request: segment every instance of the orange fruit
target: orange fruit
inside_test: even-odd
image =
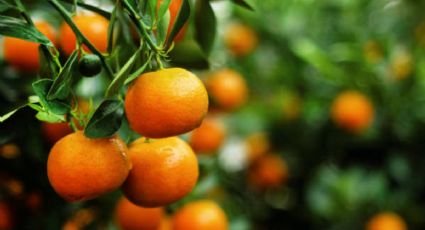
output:
[[[253,164],[249,170],[249,180],[251,184],[257,188],[262,189],[277,187],[283,184],[287,180],[288,174],[288,170],[287,166],[285,162],[282,158],[277,155],[273,154],[266,154],[257,159]]]
[[[168,29],[167,33],[167,37],[168,37],[175,23],[181,6],[183,2],[182,0],[171,0],[168,10],[169,10],[170,17]],[[184,36],[185,36],[188,24],[189,23],[185,23],[184,25],[179,32],[178,32],[173,41],[176,42],[183,40]],[[157,4],[157,8],[159,8],[160,4],[161,4],[162,0],[159,0]]]
[[[21,149],[16,144],[10,143],[9,144],[5,144],[1,146],[0,147],[0,155],[5,158],[8,159],[12,159],[18,157],[21,153]]]
[[[158,229],[159,230],[170,230],[172,229],[171,220],[168,216],[166,216],[162,218],[161,221],[160,225]]]
[[[224,42],[230,53],[237,57],[245,56],[252,52],[256,48],[258,44],[258,36],[252,28],[248,26],[243,24],[236,23],[229,26],[226,31],[224,37]]]
[[[376,215],[371,218],[368,222],[366,226],[366,230],[407,230],[407,226],[403,219],[398,215],[394,213],[390,212],[384,212]]]
[[[193,151],[187,143],[177,137],[167,138],[147,141],[145,138],[140,138],[131,144],[129,149],[129,153],[133,166],[122,188],[125,194],[129,200],[138,205],[148,207],[153,207],[164,206],[180,199],[190,192],[195,185],[199,175],[197,158]]]
[[[8,204],[2,201],[0,201],[0,229],[2,230],[6,230],[13,229],[14,225],[13,215],[10,207]]]
[[[162,207],[156,208],[146,208],[138,206],[132,203],[123,196],[118,202],[115,209],[115,217],[120,229],[125,230],[157,230],[160,226],[162,219],[164,211]]]
[[[173,218],[172,223],[173,230],[224,230],[228,229],[228,221],[225,213],[218,204],[210,200],[200,200],[189,203],[184,206],[174,214]]]
[[[40,65],[39,58],[39,54],[38,50],[39,44],[34,42],[26,41],[21,39],[10,37],[5,37],[3,45],[4,45],[4,59],[12,66],[16,69],[21,71],[28,72],[33,72],[38,70]],[[56,33],[55,29],[51,25],[44,21],[37,21],[34,23],[36,28],[50,40],[54,43],[56,42]]]
[[[237,72],[233,70],[229,69],[223,69],[211,74],[207,79],[206,84],[208,92],[211,97],[213,102],[221,108],[227,110],[232,110],[237,108],[244,104],[247,99],[248,95],[248,89],[245,81],[243,77]]]
[[[203,120],[203,121],[200,127],[196,128],[190,135],[190,144],[193,149],[196,153],[214,153],[222,144],[225,137],[225,131],[223,125],[219,120],[212,118],[207,118]]]
[[[158,138],[168,137],[182,134],[192,130],[200,125],[208,109],[208,97],[207,92],[202,82],[193,74],[185,69],[177,68],[169,68],[143,74],[135,80],[128,90],[125,100],[125,109],[127,118],[132,129],[145,137]]]
[[[354,132],[360,132],[369,127],[373,121],[374,115],[373,106],[370,101],[366,96],[359,92],[355,91],[344,91],[337,96],[333,102],[331,109],[331,117],[336,124],[340,127],[349,131]]]
[[[266,133],[258,132],[259,133],[254,133],[250,135],[247,137],[245,142],[247,147],[247,151],[248,161],[251,162],[255,161],[258,158],[264,155],[270,151],[270,143]]]
[[[119,188],[127,177],[131,164],[127,156],[127,149],[124,142],[116,136],[108,138],[91,139],[84,136],[83,131],[79,131],[66,136],[55,143],[50,152],[47,163],[47,170],[49,181],[56,192],[67,201],[78,201],[91,199]]]
[[[103,17],[97,14],[81,14],[73,17],[73,21],[87,39],[101,52],[107,52],[107,37],[109,21]],[[76,37],[74,33],[70,27],[64,22],[61,27],[60,32],[60,38],[59,42],[61,47],[63,51],[66,55],[70,55],[76,48]],[[83,47],[85,51],[88,51],[87,47]]]

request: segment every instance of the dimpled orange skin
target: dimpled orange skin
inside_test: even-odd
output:
[[[288,174],[288,169],[283,159],[275,154],[267,154],[257,159],[251,167],[249,171],[249,179],[252,185],[260,189],[264,189],[276,187],[281,185],[287,180]]]
[[[143,136],[153,138],[160,138],[174,136],[182,134],[192,130],[200,125],[208,110],[208,94],[202,82],[193,74],[185,69],[177,68],[171,68],[169,69],[164,69],[154,72],[145,73],[138,77],[128,90],[125,100],[125,109],[127,118],[132,129]]]
[[[370,126],[374,118],[373,106],[368,98],[361,93],[356,91],[346,91],[339,94],[334,101],[332,105],[331,112],[331,116],[334,122],[340,127],[347,130],[352,132],[357,133],[361,132]]]
[[[12,66],[16,69],[21,71],[28,72],[33,72],[38,70],[40,65],[39,60],[39,55],[38,48],[40,44],[34,42],[26,41],[21,39],[9,37],[4,37],[4,59]],[[56,41],[56,31],[51,25],[43,21],[39,21],[35,23],[36,28],[50,40],[54,45]]]
[[[106,52],[107,48],[107,37],[109,21],[103,17],[94,13],[93,15],[78,15],[73,17],[73,21],[80,30],[93,45],[101,52]],[[60,34],[60,45],[63,51],[66,55],[70,55],[74,51],[76,47],[76,37],[74,33],[70,27],[64,22],[61,27]],[[85,50],[88,51],[88,50],[85,46]]]
[[[366,230],[407,230],[407,226],[404,220],[398,215],[394,213],[390,212],[385,212],[378,214],[371,218],[367,224],[366,226]]]
[[[215,152],[222,144],[225,137],[225,131],[223,126],[217,119],[211,118],[207,118],[203,120],[203,121],[200,127],[196,128],[190,135],[190,144],[194,151],[198,154],[211,154]]]
[[[164,206],[180,199],[189,193],[193,188],[197,181],[199,173],[197,158],[193,151],[187,143],[177,137],[168,138],[153,140],[149,140],[148,144],[143,137],[130,144],[129,153],[133,166],[122,188],[127,198],[135,204],[146,207],[155,207]]]
[[[162,207],[156,208],[145,208],[134,204],[124,197],[122,197],[118,202],[115,209],[115,218],[119,227],[123,230],[156,230],[160,227],[163,216],[164,211]]]
[[[258,37],[255,31],[249,27],[245,25],[241,24],[232,24],[227,30],[224,37],[224,42],[228,49],[229,49],[230,53],[237,57],[245,56],[252,52],[256,48],[258,44]]]
[[[184,206],[174,214],[172,222],[172,229],[175,230],[228,230],[228,221],[225,213],[218,204],[212,201],[208,200],[201,200],[189,203]]]
[[[128,175],[131,164],[127,156],[127,149],[125,143],[117,137],[104,138],[98,139],[90,139],[84,136],[82,130],[68,135],[58,141],[52,148],[49,155],[47,163],[47,172],[50,183],[56,192],[66,200],[71,202],[92,199],[105,193],[110,192],[120,187]]]
[[[212,101],[222,108],[226,110],[232,110],[238,108],[246,102],[248,95],[248,89],[245,81],[241,75],[237,72],[233,70],[229,69],[224,69],[216,72],[209,76],[206,81],[207,90],[212,99]]]

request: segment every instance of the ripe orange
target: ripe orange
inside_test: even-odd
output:
[[[2,201],[0,203],[0,229],[2,230],[6,230],[13,229],[14,225],[13,215],[10,207],[8,204]]]
[[[243,77],[237,72],[233,70],[229,69],[224,69],[216,72],[212,74],[207,78],[206,83],[207,88],[208,92],[211,97],[213,102],[223,109],[228,110],[236,109],[237,108],[244,104],[247,99],[248,95],[248,89],[245,81]]]
[[[95,47],[101,52],[106,52],[107,48],[107,37],[109,21],[100,15],[94,14],[87,15],[83,15],[78,15],[73,17],[73,21],[80,30]],[[61,27],[60,34],[60,45],[63,51],[66,55],[70,55],[74,51],[76,47],[76,37],[74,33],[70,27],[64,22]],[[85,50],[88,51],[88,50],[85,46]]]
[[[38,50],[39,44],[34,42],[26,41],[21,39],[9,37],[4,37],[4,59],[11,65],[16,69],[21,71],[28,72],[32,72],[37,71],[40,65],[39,60],[39,54]],[[36,28],[50,40],[54,43],[56,42],[56,31],[51,25],[44,21],[36,21],[35,24]]]
[[[230,25],[225,33],[224,38],[224,42],[230,53],[237,57],[245,56],[252,52],[256,48],[258,44],[258,37],[255,31],[250,27],[246,25],[235,23],[237,24]]]
[[[146,208],[138,206],[132,203],[123,196],[118,202],[115,209],[115,218],[121,230],[158,230],[162,220],[163,214],[163,207],[155,208]]]
[[[126,154],[127,150],[124,142],[120,138],[115,137],[96,139],[90,139],[84,136],[82,131],[70,134],[59,140],[52,148],[49,155],[47,163],[47,170],[49,181],[56,192],[67,201],[78,201],[91,199],[116,189],[121,186],[128,174],[131,164]]]
[[[207,92],[202,82],[193,74],[185,69],[177,68],[169,68],[143,74],[130,86],[125,99],[125,108],[127,117],[130,125],[133,130],[144,136],[154,138],[160,138],[173,136],[182,134],[194,129],[200,125],[208,109],[208,97]]]
[[[403,219],[398,215],[394,213],[390,212],[384,212],[376,215],[371,218],[368,222],[366,226],[366,230],[407,230],[407,226]]]
[[[228,221],[225,213],[218,204],[210,200],[200,200],[193,202],[189,203],[184,206],[174,214],[173,218],[172,223],[173,230],[228,230]]]
[[[154,207],[163,206],[174,202],[180,199],[190,192],[195,185],[199,176],[198,164],[196,156],[188,144],[177,137],[167,138],[147,141],[145,138],[140,138],[131,144],[129,150],[129,155],[132,161],[133,165],[128,177],[122,188],[127,198],[135,204],[147,207]]]
[[[269,152],[270,148],[270,143],[268,138],[266,134],[265,133],[257,132],[259,133],[254,133],[250,135],[246,138],[247,152],[248,161],[250,162],[254,162],[255,160]]]
[[[162,218],[161,221],[160,225],[158,229],[159,230],[171,230],[172,228],[171,221],[169,217],[167,216],[166,216]]]
[[[214,153],[222,144],[225,137],[225,131],[223,125],[219,120],[212,118],[207,118],[203,120],[203,121],[200,127],[199,127],[192,132],[190,136],[190,144],[193,149],[197,154],[207,153]]]
[[[249,170],[249,180],[251,184],[257,188],[262,189],[271,188],[276,187],[283,184],[287,180],[288,176],[288,170],[287,166],[285,162],[282,158],[277,155],[273,154],[266,154],[256,160],[253,164]]]
[[[181,6],[183,1],[181,0],[171,0],[170,4],[168,9],[170,14],[170,19],[167,33],[167,37],[168,37],[175,23]],[[173,41],[176,42],[183,40],[184,36],[185,36],[188,24],[189,23],[185,23],[185,24],[181,29],[177,35],[175,37]],[[163,0],[159,0],[157,4],[158,8]]]
[[[362,131],[370,126],[373,120],[374,116],[373,106],[370,101],[366,96],[359,92],[355,91],[346,91],[341,93],[337,96],[333,102],[331,109],[331,116],[334,122],[340,127],[349,131],[357,133]]]

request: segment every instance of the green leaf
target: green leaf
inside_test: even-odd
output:
[[[55,123],[64,122],[65,120],[64,116],[63,115],[59,115],[50,113],[43,111],[39,111],[36,115],[36,117],[38,120],[47,122],[51,123]]]
[[[39,72],[40,76],[52,76],[52,77],[57,75],[61,67],[61,66],[57,65],[60,64],[54,60],[54,58],[58,59],[58,57],[53,57],[47,46],[39,46],[39,57],[41,65]]]
[[[143,65],[143,66],[138,69],[134,72],[126,79],[124,84],[126,85],[133,81],[136,78],[141,74],[142,74],[148,65],[149,65],[152,58],[152,56],[150,56]]]
[[[178,15],[174,24],[169,26],[173,26],[171,31],[167,40],[168,43],[171,44],[175,37],[178,33],[183,27],[189,18],[190,16],[191,10],[191,6],[189,0],[183,0]]]
[[[123,114],[122,102],[118,100],[107,99],[102,102],[96,110],[91,118],[88,123],[84,131],[85,135],[90,138],[98,138],[107,137],[111,136],[117,132],[121,125],[122,118]]]
[[[173,65],[178,66],[184,66],[185,68],[204,69],[209,69],[209,63],[204,53],[196,42],[192,40],[182,41],[177,44],[176,45],[169,55]]]
[[[134,54],[126,63],[120,70],[116,76],[108,87],[106,91],[106,97],[109,98],[117,94],[122,87],[124,83],[128,76],[128,75],[132,68],[134,64],[138,59],[140,55],[140,53],[142,49],[140,48]]]
[[[11,9],[15,9],[17,8],[13,5],[4,0],[0,0],[0,12],[3,12]]]
[[[167,11],[171,2],[171,0],[162,0],[160,4],[159,9],[156,16],[158,20],[159,23]]]
[[[196,6],[195,19],[195,38],[198,43],[205,54],[209,54],[214,44],[216,33],[216,24],[217,24],[215,15],[213,10],[208,0],[201,0],[197,2]]]
[[[102,9],[102,8],[92,5],[88,4],[81,0],[77,0],[77,5],[80,6],[80,7],[98,14],[109,20],[111,16],[111,13]],[[72,3],[69,2],[69,0],[68,1],[68,3],[73,4],[73,2],[76,0],[72,0]]]
[[[58,100],[48,100],[47,97],[48,92],[51,87],[53,83],[53,80],[49,79],[40,79],[32,84],[33,89],[35,93],[36,93],[40,100],[40,103],[44,109],[50,111],[48,112],[54,113],[59,115],[63,115],[69,112],[70,108],[68,104]]]
[[[42,44],[50,46],[53,46],[53,43],[44,35],[40,32],[33,26],[28,24],[24,21],[12,17],[0,15],[0,35],[8,36]]]
[[[8,119],[9,118],[19,110],[27,106],[29,104],[26,104],[22,105],[15,109],[1,116],[0,117],[0,123],[1,123]]]
[[[63,100],[64,99],[68,97],[70,91],[72,80],[73,70],[74,70],[77,63],[78,56],[78,52],[79,51],[75,50],[74,51],[68,59],[61,71],[54,81],[48,92],[47,97],[48,100],[59,99]]]
[[[254,11],[253,7],[249,4],[248,4],[246,0],[232,0],[233,2],[234,3],[245,8],[249,10]]]
[[[154,14],[155,16],[157,12],[157,8],[158,0],[148,0],[150,11],[150,15],[154,16]]]
[[[159,21],[157,25],[157,34],[156,38],[157,38],[159,44],[164,44],[165,40],[166,41],[168,30],[169,25],[170,27],[170,15],[169,11],[161,18],[163,19]]]

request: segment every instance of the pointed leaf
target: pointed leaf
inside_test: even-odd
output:
[[[178,15],[174,24],[175,25],[169,25],[172,26],[172,29],[168,37],[167,41],[170,45],[178,33],[183,27],[188,20],[190,16],[191,10],[190,0],[182,0],[182,4],[179,11]]]
[[[15,9],[17,8],[13,5],[4,0],[0,0],[0,12],[3,12],[11,9]]]
[[[17,38],[33,42],[39,43],[50,46],[53,46],[52,42],[44,35],[40,32],[33,26],[26,23],[25,21],[8,16],[4,16],[0,15],[0,35],[8,36]]]
[[[208,55],[213,47],[216,34],[216,24],[217,24],[215,15],[213,10],[208,0],[199,0],[197,2],[195,16],[195,25],[196,29],[195,34],[195,38],[198,43],[205,54]]]
[[[107,99],[102,102],[96,110],[91,118],[88,123],[84,131],[85,135],[90,138],[98,138],[107,137],[111,136],[117,132],[121,125],[122,118],[123,114],[122,102],[118,100]]]
[[[77,63],[78,54],[78,50],[74,50],[74,51],[68,59],[61,71],[54,81],[48,92],[47,97],[48,100],[59,99],[64,99],[68,97],[70,91],[72,79],[72,75],[73,71],[74,70]]]
[[[233,2],[234,3],[245,8],[249,10],[254,11],[253,7],[249,4],[248,4],[246,0],[232,0]]]

